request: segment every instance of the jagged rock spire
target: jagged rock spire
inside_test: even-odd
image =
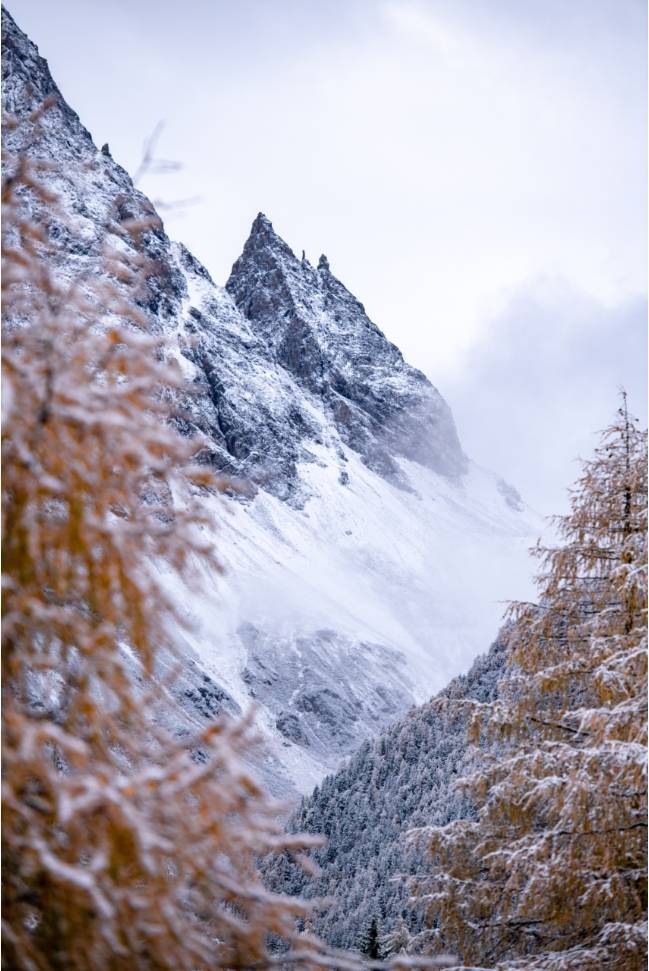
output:
[[[252,224],[250,232],[241,256],[233,268],[233,273],[235,268],[243,263],[248,264],[268,266],[279,261],[296,261],[295,256],[290,248],[275,231],[271,221],[263,212],[259,212]]]
[[[362,305],[331,272],[328,258],[322,253],[316,271],[306,261],[299,259],[275,231],[266,215],[258,213],[240,258],[235,263],[225,288],[273,358],[307,391],[318,396],[326,405],[343,440],[362,455],[370,468],[403,484],[394,457],[401,455],[455,478],[466,470],[466,463],[449,408],[437,390],[417,371],[407,364],[398,350],[368,317]]]
[[[268,217],[264,213],[260,211],[253,222],[251,229],[251,235],[256,235],[270,232],[274,233],[272,223]]]

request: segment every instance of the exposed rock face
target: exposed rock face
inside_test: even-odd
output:
[[[72,279],[92,268],[107,238],[120,239],[125,246],[135,247],[134,239],[126,240],[119,233],[120,224],[128,220],[146,220],[150,228],[140,236],[137,245],[150,266],[143,286],[132,296],[147,315],[152,330],[159,332],[175,318],[180,300],[187,294],[182,274],[170,259],[170,242],[152,203],[135,188],[129,175],[108,153],[98,151],[89,133],[63,98],[52,78],[46,61],[38,55],[37,49],[2,8],[2,110],[17,120],[18,127],[4,130],[4,147],[9,154],[24,152],[33,158],[54,163],[47,175],[47,187],[62,198],[68,219],[53,226],[63,258],[59,271],[62,277]],[[48,101],[49,106],[36,126],[30,122],[29,115]]]
[[[293,642],[288,638],[282,639],[247,624],[240,627],[240,635],[247,648],[247,662],[242,675],[252,697],[277,716],[275,726],[284,738],[309,748],[314,756],[326,760],[333,750],[347,751],[355,747],[358,738],[373,734],[376,726],[397,717],[412,701],[411,687],[399,652],[381,644],[357,643],[343,637],[335,630],[315,630]],[[347,676],[340,677],[343,665]],[[401,685],[397,678],[401,670]]]
[[[306,259],[298,260],[284,241],[278,237],[267,217],[261,212],[254,222],[242,254],[233,267],[226,288],[256,333],[264,340],[273,359],[294,377],[297,384],[317,397],[321,406],[331,417],[343,441],[362,456],[365,463],[377,473],[400,479],[395,457],[402,455],[445,475],[456,477],[466,471],[467,463],[459,443],[449,407],[423,374],[405,363],[400,352],[367,317],[363,306],[332,273],[324,255],[315,270]]]
[[[235,500],[205,499],[214,512],[215,537],[227,578],[206,577],[204,591],[176,590],[174,594],[197,619],[196,634],[181,641],[188,663],[176,692],[188,717],[200,720],[222,711],[236,713],[257,702],[259,724],[270,742],[265,772],[276,791],[307,790],[362,741],[463,669],[495,634],[504,596],[527,596],[527,569],[522,552],[530,541],[530,513],[496,477],[473,466],[463,455],[448,406],[423,374],[409,366],[332,272],[324,255],[316,268],[296,256],[260,213],[224,290],[182,244],[170,240],[153,206],[106,150],[100,150],[59,92],[35,47],[3,10],[3,107],[20,122],[5,133],[5,149],[54,163],[44,176],[70,218],[54,228],[60,252],[53,270],[66,280],[99,269],[104,242],[139,247],[149,266],[144,285],[135,296],[153,332],[164,333],[185,374],[190,393],[179,403],[177,425],[188,434],[199,428],[208,439],[201,458],[239,483]],[[148,220],[148,228],[133,242],[119,228],[129,219]],[[54,102],[35,127],[27,116],[50,95]]]

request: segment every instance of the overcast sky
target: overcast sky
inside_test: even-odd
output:
[[[7,6],[47,58],[58,85],[100,145],[107,141],[115,158],[133,172],[141,156],[144,138],[163,119],[159,155],[183,162],[182,172],[146,178],[142,186],[154,199],[200,198],[181,215],[167,216],[167,230],[189,246],[223,284],[259,209],[265,212],[288,243],[315,261],[325,251],[333,271],[360,298],[375,321],[449,398],[468,454],[508,478],[541,513],[562,508],[566,487],[576,475],[575,456],[589,454],[596,432],[613,415],[617,386],[625,383],[644,422],[646,407],[646,0],[186,0],[13,0]]]

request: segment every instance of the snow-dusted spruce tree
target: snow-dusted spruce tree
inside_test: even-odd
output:
[[[512,604],[509,670],[496,703],[476,707],[473,727],[476,741],[490,739],[491,758],[479,752],[479,771],[463,782],[479,810],[476,819],[461,820],[428,833],[434,867],[422,887],[436,944],[484,967],[593,971],[603,968],[630,971],[646,967],[646,734],[647,486],[646,437],[629,414],[624,393],[621,408],[572,492],[570,513],[557,519],[560,546],[535,549],[541,561],[539,604]]]
[[[262,792],[244,764],[252,743],[250,724],[220,721],[182,742],[164,731],[162,715],[173,701],[158,678],[160,651],[174,653],[169,625],[182,623],[157,577],[160,563],[190,580],[195,562],[216,564],[202,527],[200,491],[215,484],[205,469],[191,465],[198,443],[183,438],[168,424],[169,409],[178,375],[165,360],[164,342],[147,334],[133,298],[149,269],[141,259],[140,242],[152,227],[148,221],[112,224],[90,273],[69,280],[65,249],[53,240],[74,236],[74,222],[45,187],[50,164],[7,155],[3,160],[3,445],[2,510],[3,628],[2,737],[3,967],[33,971],[134,971],[261,967],[284,959],[306,967],[327,963],[317,940],[300,938],[295,919],[306,912],[299,900],[266,892],[258,876],[256,860],[272,851],[303,846],[303,839],[284,835],[275,805]],[[285,941],[283,953],[274,952],[268,941]],[[21,125],[39,125],[40,110]]]
[[[361,937],[359,945],[360,953],[373,960],[378,960],[383,957],[381,948],[379,927],[377,918],[373,917],[368,926]]]
[[[406,923],[403,917],[399,917],[393,929],[382,937],[380,943],[381,953],[386,957],[397,954],[406,952],[411,939],[411,936]]]

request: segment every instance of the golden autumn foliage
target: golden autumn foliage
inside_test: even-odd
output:
[[[460,954],[464,962],[491,968],[597,971],[602,968],[629,971],[646,967],[647,737],[647,474],[646,437],[628,413],[625,394],[623,404],[571,494],[571,512],[555,521],[561,544],[534,550],[541,561],[538,604],[514,604],[510,609],[508,670],[497,703],[474,707],[473,725],[478,771],[462,782],[477,806],[477,816],[427,833],[434,867],[422,887],[436,944]]]
[[[3,967],[28,971],[120,971],[261,967],[287,960],[305,967],[326,963],[317,940],[298,935],[295,918],[306,913],[301,901],[267,893],[258,875],[257,861],[267,853],[310,844],[283,832],[277,807],[256,784],[246,766],[253,741],[250,723],[221,721],[182,741],[164,729],[164,713],[174,701],[159,676],[162,651],[167,669],[174,654],[172,627],[183,623],[159,579],[158,565],[190,581],[197,563],[219,569],[204,527],[201,494],[216,484],[205,469],[191,465],[198,443],[179,436],[167,420],[179,376],[167,360],[164,341],[147,333],[133,297],[149,271],[138,244],[151,227],[144,221],[112,225],[90,272],[68,279],[65,250],[57,249],[49,226],[67,220],[55,197],[45,188],[50,163],[7,155],[3,160],[3,451],[2,508],[3,627],[2,738]],[[38,111],[25,124],[39,124]]]

